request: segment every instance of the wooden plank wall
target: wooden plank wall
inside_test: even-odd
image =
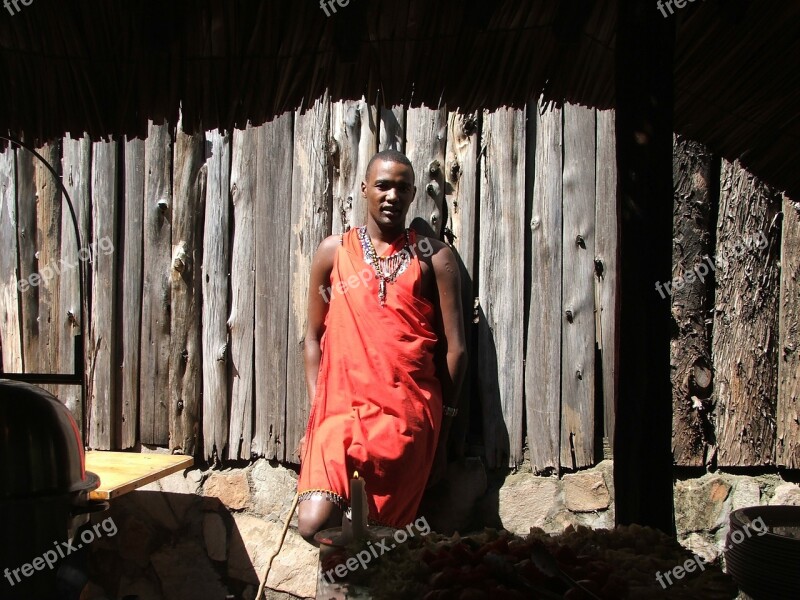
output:
[[[61,168],[76,209],[84,247],[108,237],[114,252],[96,252],[89,264],[89,444],[96,448],[130,448],[141,442],[218,460],[267,458],[293,462],[309,413],[302,357],[310,260],[321,239],[362,223],[367,213],[359,190],[368,159],[376,149],[395,148],[409,153],[416,169],[418,193],[412,214],[451,242],[460,262],[471,365],[453,438],[476,450],[475,416],[481,418],[483,449],[490,467],[529,465],[535,473],[577,469],[596,463],[613,434],[618,306],[618,249],[614,114],[571,106],[545,107],[531,101],[526,108],[464,114],[445,109],[374,106],[362,100],[333,103],[323,96],[306,112],[289,112],[257,128],[188,136],[168,125],[151,124],[149,139],[93,143],[67,139],[43,149]],[[724,166],[716,251],[742,236],[763,229],[771,246],[748,248],[749,280],[731,262],[717,266],[718,293],[713,349],[720,463],[731,465],[775,464],[798,468],[797,319],[797,204],[783,198],[785,219],[781,229],[775,195],[735,165]],[[3,370],[43,371],[48,362],[65,371],[69,345],[82,317],[77,301],[77,270],[21,292],[16,281],[40,273],[45,263],[77,251],[65,209],[55,217],[57,195],[27,152],[14,150],[0,154],[0,346]],[[736,376],[738,363],[759,376],[759,389],[751,389]],[[78,391],[57,389],[75,412],[80,410]],[[748,418],[758,425],[745,440],[739,434]],[[743,198],[755,209],[739,215]],[[48,202],[50,216],[37,208]]]

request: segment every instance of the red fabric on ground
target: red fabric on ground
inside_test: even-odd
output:
[[[378,298],[379,283],[372,266],[366,263],[356,228],[343,235],[343,243],[336,251],[331,278],[330,300],[321,345],[322,354],[315,397],[311,410],[297,491],[328,490],[349,500],[349,480],[356,469],[365,480],[371,520],[400,528],[414,520],[432,464],[442,417],[441,385],[435,374],[434,354],[437,338],[434,327],[434,306],[421,295],[421,273],[419,260],[413,252],[410,264],[387,288],[386,304],[381,308]],[[382,254],[386,256],[402,250],[405,239],[403,235]],[[413,229],[409,234],[412,248],[416,248]]]

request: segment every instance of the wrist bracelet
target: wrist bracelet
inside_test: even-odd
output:
[[[444,406],[443,409],[443,415],[447,417],[455,417],[458,413],[458,408],[450,406]]]

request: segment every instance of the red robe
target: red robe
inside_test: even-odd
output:
[[[355,470],[365,480],[370,519],[384,525],[402,527],[414,520],[431,468],[442,420],[441,385],[435,373],[434,354],[437,338],[434,327],[435,306],[421,295],[422,280],[419,259],[412,250],[410,264],[392,283],[387,283],[385,307],[380,305],[378,297],[379,282],[371,265],[367,263],[355,228],[346,233],[335,254],[329,291],[323,291],[329,302],[321,344],[321,359],[315,396],[310,414],[298,486],[299,493],[315,490],[331,492],[333,497],[349,505],[349,481]],[[403,249],[406,236],[400,236],[382,255],[387,256]],[[412,249],[416,247],[415,231],[408,232]]]

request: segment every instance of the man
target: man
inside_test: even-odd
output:
[[[366,225],[325,239],[318,247],[311,266],[305,356],[308,394],[312,404],[308,427],[301,448],[298,519],[300,535],[312,543],[315,532],[341,524],[343,512],[349,507],[350,479],[356,470],[365,481],[371,521],[399,528],[413,521],[426,485],[442,478],[446,465],[446,441],[467,362],[458,268],[453,252],[442,242],[421,236],[405,227],[406,215],[416,193],[414,170],[408,158],[395,150],[380,151],[370,160],[361,189],[369,211]]]

